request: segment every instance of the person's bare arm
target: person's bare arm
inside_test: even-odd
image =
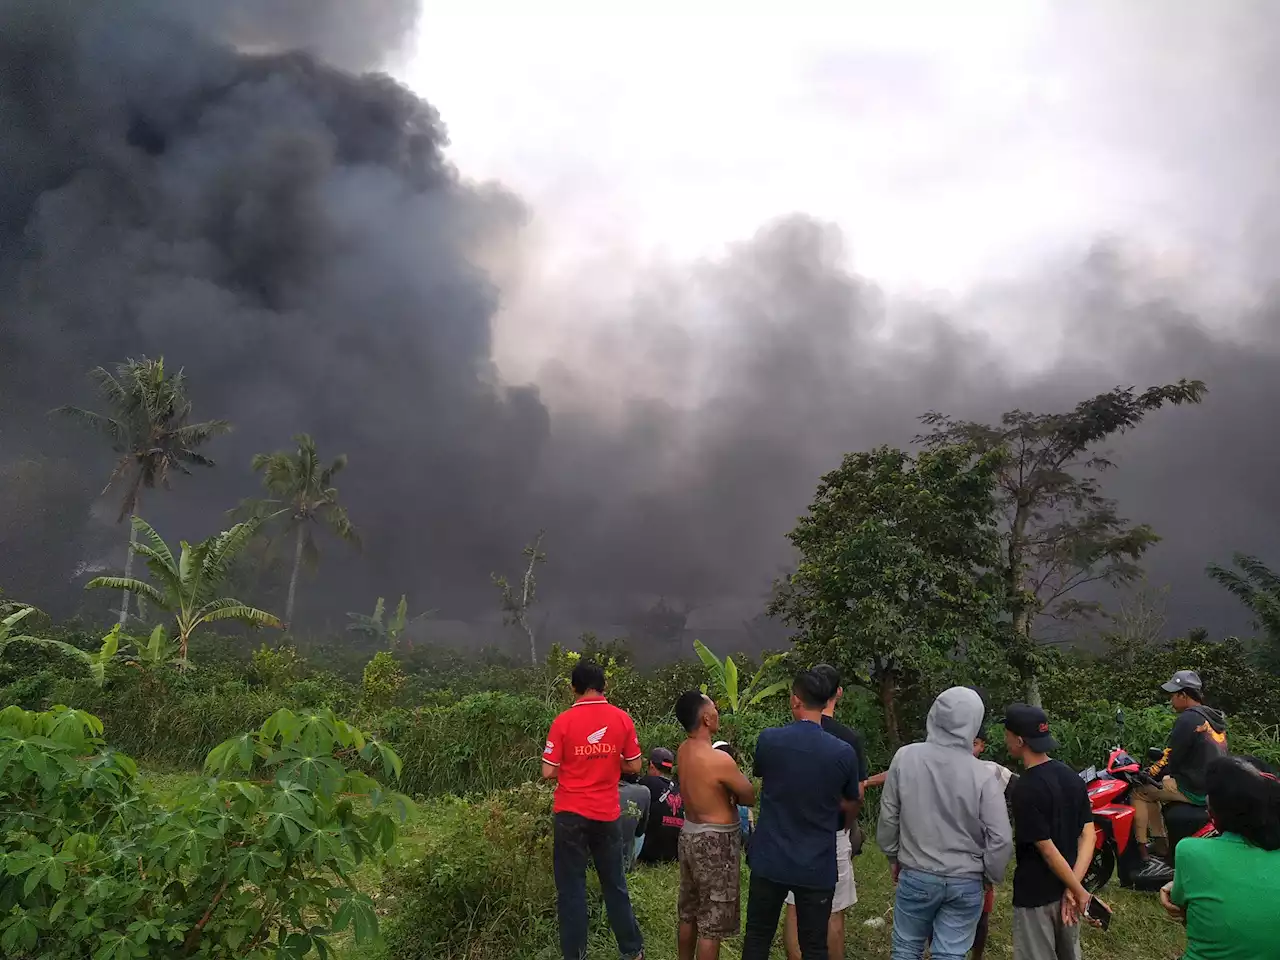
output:
[[[1052,840],[1038,840],[1035,844],[1037,850],[1057,879],[1067,887],[1067,892],[1073,902],[1074,913],[1069,922],[1074,923],[1079,917],[1084,915],[1091,895],[1082,886],[1081,880],[1059,851]]]
[[[869,787],[882,787],[888,776],[888,770],[870,777],[865,781],[861,785],[864,791]]]
[[[741,771],[731,757],[726,754],[720,754],[724,759],[720,762],[719,781],[728,791],[738,804],[749,807],[753,806],[755,802],[755,793],[753,784]]]
[[[1092,861],[1096,845],[1096,829],[1093,823],[1087,823],[1083,829],[1078,842],[1078,848],[1073,872],[1077,880],[1082,883]]]
[[[548,780],[557,778],[559,768],[556,764],[550,763],[544,760],[541,764],[541,774],[542,778]]]
[[[638,755],[630,760],[622,760],[621,766],[623,774],[636,774],[641,772],[642,759],[642,755]]]

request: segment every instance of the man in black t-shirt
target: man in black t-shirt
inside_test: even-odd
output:
[[[1013,817],[1016,864],[1013,885],[1014,925],[1014,955],[1021,960],[1080,960],[1079,922],[1086,914],[1090,896],[1081,884],[1094,853],[1095,837],[1091,805],[1084,782],[1067,765],[1048,756],[1059,747],[1049,731],[1047,716],[1039,708],[1015,703],[1006,708],[1006,741],[1010,755],[1024,765],[1026,771],[1013,788],[1011,802]]]
[[[656,746],[650,751],[648,774],[640,782],[650,790],[651,799],[643,846],[638,857],[639,863],[656,863],[675,862],[678,857],[678,840],[684,821],[682,800],[678,784],[673,780],[674,756],[670,750]]]

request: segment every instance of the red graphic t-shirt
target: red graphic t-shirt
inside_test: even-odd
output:
[[[617,819],[621,812],[618,786],[624,762],[640,758],[641,750],[633,721],[626,712],[610,704],[603,697],[589,696],[580,699],[553,720],[542,757],[543,761],[559,768],[553,811],[574,813],[593,820],[608,821]]]

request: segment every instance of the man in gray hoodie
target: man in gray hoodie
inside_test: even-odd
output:
[[[897,886],[891,960],[920,960],[931,936],[933,960],[963,960],[972,945],[982,909],[984,880],[997,885],[1003,878],[1014,850],[1002,783],[973,754],[973,742],[984,721],[984,702],[974,689],[955,686],[938,695],[927,717],[927,741],[902,747],[892,760],[882,795],[876,840],[890,862]]]

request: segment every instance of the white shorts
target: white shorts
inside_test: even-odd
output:
[[[837,881],[832,902],[831,913],[842,912],[858,902],[853,868],[851,843],[848,831],[842,830],[836,833]],[[794,906],[794,895],[788,892],[785,902],[788,906]]]

